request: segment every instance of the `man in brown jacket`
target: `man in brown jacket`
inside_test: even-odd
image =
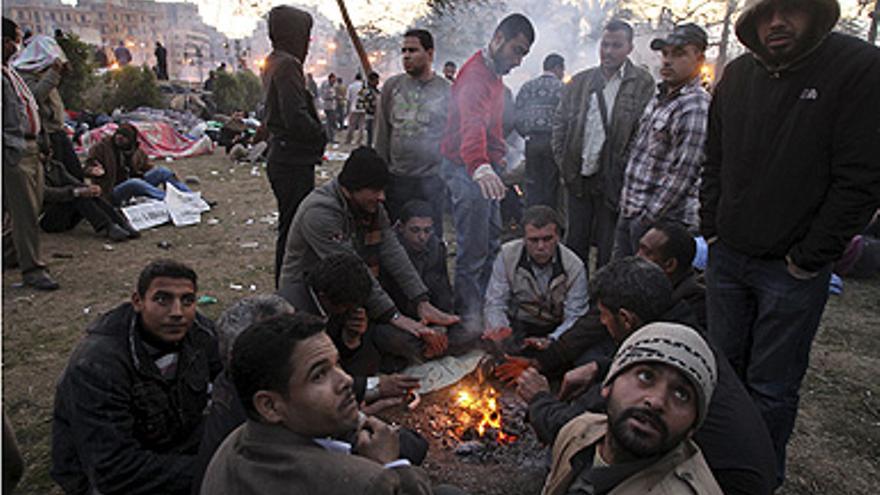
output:
[[[665,493],[722,494],[700,450],[690,438],[705,418],[717,379],[715,356],[705,341],[696,331],[686,326],[672,323],[652,323],[637,331],[623,342],[603,383],[602,396],[607,399],[607,416],[589,413],[576,417],[561,430],[553,447],[553,462],[542,495],[559,495],[571,493],[607,493],[611,495]]]
[[[432,494],[427,474],[399,457],[399,438],[394,429],[377,418],[360,415],[352,386],[352,378],[340,368],[338,352],[317,318],[304,314],[279,316],[254,324],[238,337],[233,348],[230,369],[233,381],[248,417],[247,422],[229,435],[214,456],[207,470],[201,489],[201,494],[222,495],[317,493],[328,495],[357,493],[374,494]],[[335,439],[357,428],[355,445]]]
[[[598,246],[597,269],[610,259],[617,217],[618,206],[626,165],[626,148],[635,130],[642,112],[654,91],[653,80],[648,72],[635,66],[628,58],[633,49],[633,29],[627,22],[613,19],[605,26],[600,44],[600,66],[588,69],[575,75],[563,90],[563,95],[555,115],[551,144],[568,196],[568,232],[565,242],[585,263],[589,276],[589,250],[592,243]]]

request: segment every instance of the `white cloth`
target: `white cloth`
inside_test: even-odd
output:
[[[21,52],[14,57],[12,64],[16,70],[26,72],[38,72],[50,66],[57,57],[64,62],[68,61],[67,57],[62,49],[54,38],[43,35],[34,35],[27,43]]]

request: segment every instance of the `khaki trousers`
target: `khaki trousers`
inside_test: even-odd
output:
[[[18,164],[2,163],[3,195],[3,210],[9,212],[12,220],[12,238],[22,273],[26,274],[31,271],[44,269],[45,265],[40,258],[39,231],[38,221],[43,199],[44,173],[36,141],[30,140],[21,155],[21,159]]]

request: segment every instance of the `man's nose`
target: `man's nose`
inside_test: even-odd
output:
[[[384,191],[380,191],[377,197],[378,201],[386,202],[385,201],[386,199]]]
[[[183,306],[181,299],[174,299],[171,304],[171,308],[170,315],[173,317],[181,317],[183,314],[183,310],[182,312]]]

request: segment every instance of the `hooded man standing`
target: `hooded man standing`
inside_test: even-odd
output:
[[[314,168],[322,159],[327,139],[315,107],[313,97],[307,89],[303,66],[308,51],[311,27],[313,23],[311,15],[306,12],[290,6],[277,6],[270,11],[268,19],[269,36],[274,49],[267,59],[262,81],[265,94],[265,121],[270,134],[267,171],[270,183],[278,204],[279,226],[275,260],[275,280],[277,286],[289,228],[299,204],[314,187]]]
[[[841,256],[850,239],[867,225],[880,202],[880,139],[876,120],[880,110],[880,50],[850,36],[830,32],[841,12],[836,0],[751,1],[736,23],[737,38],[751,51],[730,63],[716,89],[709,115],[707,158],[703,168],[701,191],[701,232],[710,245],[707,273],[707,305],[709,336],[726,354],[762,413],[776,449],[778,483],[784,480],[785,448],[794,426],[801,382],[808,367],[810,349],[826,302],[832,263]]]

